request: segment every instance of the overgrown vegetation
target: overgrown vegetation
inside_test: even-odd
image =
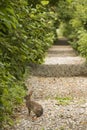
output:
[[[83,56],[87,58],[87,5],[86,7],[87,3],[87,0],[83,0],[85,1],[81,0],[80,1],[78,0],[62,0],[64,1],[59,1],[58,5],[59,17],[61,20],[63,24],[63,34],[67,37],[69,38],[70,42],[70,43],[74,48],[75,49]]]
[[[14,113],[15,110],[19,104],[21,104],[26,93],[26,88],[23,79],[24,73],[25,75],[25,70],[27,65],[32,62],[41,64],[42,63],[45,56],[45,53],[52,44],[55,39],[56,35],[55,36],[56,28],[58,28],[61,23],[63,24],[63,34],[69,38],[71,43],[74,48],[80,52],[80,54],[87,58],[87,9],[86,4],[87,6],[87,0],[61,0],[36,0],[4,0],[0,0],[0,126],[4,128],[6,124],[12,124],[11,117]]]
[[[55,32],[54,23],[56,16],[56,15],[49,7],[49,0],[48,2],[42,1],[32,2],[34,1],[29,2],[26,0],[14,0],[16,1],[10,0],[1,0],[0,3],[0,126],[5,127],[6,124],[12,124],[11,118],[10,118],[14,113],[14,112],[18,105],[22,103],[23,102],[23,98],[26,92],[25,86],[23,80],[23,76],[25,72],[26,64],[29,64],[30,62],[37,63],[42,63],[45,55],[45,51],[51,46],[55,37],[54,32]]]

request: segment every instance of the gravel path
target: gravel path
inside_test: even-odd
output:
[[[28,77],[26,82],[29,92],[32,88],[34,90],[33,97],[32,95],[33,100],[34,100],[40,103],[43,107],[44,111],[43,115],[35,120],[32,119],[33,112],[29,118],[27,109],[25,105],[21,108],[20,112],[18,113],[19,115],[17,119],[18,120],[14,127],[10,130],[87,130],[87,66],[85,63],[85,59],[77,55],[75,51],[68,45],[64,46],[65,45],[60,46],[54,45],[53,47],[49,49],[48,53],[46,58],[44,64],[40,65],[34,65],[31,69],[31,76]]]

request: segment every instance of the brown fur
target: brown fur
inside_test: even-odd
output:
[[[38,103],[34,101],[33,101],[30,99],[33,92],[34,91],[30,91],[29,95],[28,95],[25,97],[26,101],[26,105],[28,109],[28,110],[30,116],[30,112],[33,111],[37,117],[39,117],[43,114],[43,110],[42,106]]]

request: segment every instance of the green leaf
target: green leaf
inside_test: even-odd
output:
[[[40,4],[44,5],[48,5],[49,3],[49,1],[44,1],[46,0],[40,2],[42,3]]]

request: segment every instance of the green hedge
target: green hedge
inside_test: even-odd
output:
[[[10,118],[12,114],[14,114],[15,109],[17,108],[19,104],[21,104],[26,93],[23,77],[24,76],[27,63],[32,63],[30,62],[37,63],[42,63],[45,56],[45,53],[47,50],[52,44],[55,37],[54,33],[55,31],[54,25],[56,16],[54,12],[49,8],[49,2],[45,2],[37,1],[33,7],[31,3],[27,2],[27,0],[10,0],[1,0],[0,3],[0,126],[5,127],[6,124],[12,124],[11,118]]]
[[[62,0],[63,1],[59,0],[58,7],[59,14],[58,12],[58,14],[61,22],[60,23],[62,22],[64,25],[64,27],[63,32],[64,36],[68,37],[69,41],[70,40],[69,42],[73,47],[75,49],[83,56],[86,58],[87,58],[87,41],[86,43],[87,39],[86,37],[87,35],[87,0]]]
[[[82,0],[81,1],[77,0],[75,2],[74,0],[72,4],[75,9],[74,11],[74,15],[71,20],[70,22],[72,29],[73,27],[74,34],[76,34],[76,40],[74,43],[73,41],[73,46],[75,46],[77,50],[80,54],[86,58],[87,58],[87,9],[86,4],[87,6],[87,1],[85,0],[84,1]],[[74,41],[74,39],[72,40]]]
[[[78,50],[82,56],[86,57],[87,60],[87,31],[85,31],[81,33],[79,37],[79,39],[77,43],[78,43]]]

